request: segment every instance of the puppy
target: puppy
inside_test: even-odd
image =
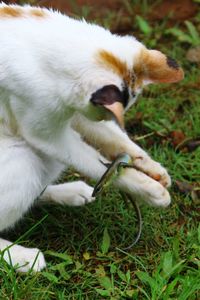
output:
[[[68,166],[72,166],[78,171],[94,179],[99,179],[107,168],[102,162],[108,162],[124,151],[132,157],[136,169],[128,169],[114,184],[134,195],[139,199],[153,205],[165,207],[170,204],[170,197],[166,187],[170,186],[170,178],[167,172],[159,163],[152,160],[147,153],[130,140],[124,129],[123,115],[135,101],[143,86],[150,83],[162,83],[177,82],[183,78],[183,71],[174,60],[155,50],[149,50],[132,36],[116,36],[100,26],[72,19],[55,11],[27,6],[22,7],[18,6],[0,4],[0,196],[0,231],[13,226],[34,203],[35,199],[45,190],[41,197],[41,201],[52,201],[62,204],[78,206],[93,201],[92,194],[93,188],[80,181],[55,185],[51,185]],[[28,249],[0,238],[0,249],[5,260],[13,265],[18,267],[17,271],[26,272],[32,267],[35,272],[45,267],[44,255],[37,249]]]

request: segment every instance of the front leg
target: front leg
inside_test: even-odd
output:
[[[35,148],[46,154],[66,167],[71,166],[81,173],[87,176],[95,179],[99,179],[106,170],[105,165],[101,163],[101,161],[108,162],[98,151],[86,143],[84,141],[78,132],[74,131],[70,126],[65,126],[67,127],[63,130],[63,134],[58,135],[55,137],[48,140],[43,139],[33,136],[26,136],[26,140]]]
[[[163,186],[168,187],[171,185],[171,180],[165,168],[161,166],[161,164],[151,159],[151,158],[148,154],[132,141],[130,139],[126,133],[122,131],[120,127],[112,121],[93,122],[87,119],[81,115],[77,114],[72,121],[72,127],[81,134],[81,135],[86,141],[88,143],[99,150],[107,159],[113,160],[119,154],[124,152],[129,154],[132,157],[134,166],[149,176],[162,184]]]
[[[103,162],[107,163],[108,161],[95,149],[86,143],[84,141],[80,135],[72,129],[68,131],[67,138],[66,142],[68,146],[67,145],[68,160],[68,164],[72,166],[78,171],[83,174],[94,179],[99,179],[103,174],[106,170],[106,169],[105,165],[101,163]]]

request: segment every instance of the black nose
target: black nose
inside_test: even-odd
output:
[[[173,58],[169,57],[167,57],[167,65],[171,68],[178,70],[179,69],[179,65],[178,64]]]

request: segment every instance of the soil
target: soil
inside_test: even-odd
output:
[[[81,12],[81,8],[84,6],[90,7],[95,13],[98,16],[105,13],[105,11],[112,10],[117,11],[119,8],[120,10],[121,2],[120,0],[75,0],[77,1],[71,0],[67,0],[69,1],[63,0],[41,0],[36,2],[38,5],[47,7],[51,7],[60,11],[64,13],[71,14]],[[16,2],[18,1],[13,0]],[[12,1],[7,1],[10,2]]]
[[[151,14],[151,18],[154,19],[158,20],[162,20],[164,17],[169,16],[170,19],[176,21],[181,21],[189,19],[193,17],[194,17],[197,12],[198,8],[198,5],[196,4],[191,0],[178,0],[174,1],[173,0],[169,1],[163,1],[159,4],[155,6]]]

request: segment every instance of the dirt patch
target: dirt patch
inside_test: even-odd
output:
[[[40,5],[48,7],[52,7],[58,9],[63,12],[68,13],[76,13],[81,10],[82,6],[88,6],[91,10],[91,17],[95,18],[104,17],[104,18],[113,13],[117,14],[121,13],[123,17],[128,15],[128,11],[122,0],[78,0],[74,1],[58,0],[43,0],[36,2]],[[188,19],[194,17],[198,9],[198,5],[191,0],[180,0],[172,1],[164,0],[157,5],[149,4],[149,11],[148,15],[150,19],[162,20],[164,17],[169,16],[171,20],[179,21]],[[133,5],[129,4],[130,7],[132,7],[131,14],[135,14],[140,12],[140,5]]]
[[[177,21],[182,21],[194,17],[197,12],[198,8],[198,5],[196,4],[191,0],[184,0],[168,1],[164,0],[159,4],[155,6],[151,13],[150,18],[153,19],[157,20],[161,20],[167,16],[172,20]]]
[[[93,11],[94,9],[94,11],[97,16],[101,15],[101,13],[107,11],[108,15],[109,11],[113,11],[117,12],[121,7],[121,1],[117,0],[111,1],[113,0],[78,0],[74,1],[58,0],[40,0],[42,1],[38,1],[39,6],[51,7],[60,10],[61,12],[68,13],[76,13],[82,9],[85,5],[86,8],[86,6]]]
[[[131,20],[126,8],[123,3],[119,0],[78,0],[74,1],[58,0],[42,0],[38,2],[38,5],[46,7],[51,7],[69,15],[70,16],[81,16],[86,17],[87,20],[95,20],[99,23],[105,26],[109,25],[110,29],[115,32],[115,31],[122,32],[126,32],[130,30],[132,20]]]

